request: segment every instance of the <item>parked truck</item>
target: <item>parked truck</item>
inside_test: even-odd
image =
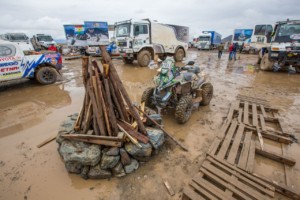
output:
[[[207,50],[211,50],[218,47],[220,45],[221,41],[221,34],[220,34],[215,31],[203,31],[201,35],[198,38],[197,46],[198,50],[202,50],[206,49]]]
[[[123,59],[124,63],[131,64],[135,60],[137,60],[139,65],[144,67],[149,65],[150,61],[154,58],[154,55],[158,55],[159,58],[163,60],[168,56],[174,56],[175,61],[182,61],[186,54],[188,48],[189,32],[189,28],[184,26],[165,24],[150,21],[148,18],[143,20],[129,20],[115,23],[115,36],[118,47],[119,52]]]
[[[8,81],[23,78],[36,79],[39,83],[44,84],[51,84],[56,82],[58,70],[62,69],[62,58],[60,54],[51,52],[41,54],[41,53],[33,51],[23,51],[17,43],[6,41],[0,41],[0,82]]]
[[[34,50],[34,48],[31,43],[28,36],[24,33],[6,33],[1,35],[0,34],[0,39],[7,41],[9,41],[17,44],[23,51],[27,51]]]
[[[51,36],[52,35],[39,34],[35,34],[37,35],[33,35],[32,39],[31,37],[31,42],[35,49],[36,50],[46,50],[52,45],[56,45],[56,43]]]
[[[274,29],[272,36],[270,45],[262,48],[259,54],[258,62],[260,65],[260,69],[265,70],[272,70],[272,69],[276,71],[282,69],[286,69],[294,71],[300,72],[300,20],[288,20],[284,21],[280,21],[275,24]]]

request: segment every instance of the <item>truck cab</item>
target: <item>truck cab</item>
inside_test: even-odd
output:
[[[261,60],[260,65],[261,70],[272,70],[272,69],[276,71],[280,69],[286,69],[294,71],[300,72],[300,20],[288,20],[286,21],[281,21],[276,23],[273,31],[270,45],[262,48],[259,55]]]
[[[271,40],[271,35],[273,31],[273,26],[270,24],[257,24],[259,25],[255,25],[253,34],[251,37],[251,42],[249,46],[248,53],[253,53],[251,54],[258,53],[261,49],[261,48],[270,44]]]
[[[56,43],[52,37],[51,35],[40,34],[36,34],[36,36],[35,34],[31,40],[32,44],[34,45],[36,50],[46,50],[52,45],[56,45]]]
[[[123,59],[124,63],[131,64],[135,60],[137,60],[140,66],[148,66],[151,60],[154,59],[154,55],[158,55],[159,59],[163,59],[167,56],[174,56],[176,61],[180,61],[184,58],[186,51],[188,47],[188,27],[185,27],[173,25],[161,24],[146,19],[144,20],[129,20],[115,23],[115,37],[119,52]]]
[[[207,49],[205,50],[210,50],[212,48],[211,45],[211,34],[209,33],[204,34],[204,33],[200,35],[198,39],[198,47],[196,47],[200,50]]]
[[[28,36],[26,34],[22,33],[6,33],[0,36],[2,40],[4,40],[16,43],[23,51],[27,51],[34,50],[34,49],[30,41]]]

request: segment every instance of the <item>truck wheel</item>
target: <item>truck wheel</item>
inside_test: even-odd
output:
[[[147,67],[150,63],[151,56],[150,52],[146,50],[142,50],[138,55],[137,57],[138,63],[141,67]]]
[[[268,57],[268,53],[265,53],[262,59],[261,58],[260,69],[265,71],[270,70],[272,70],[273,64],[274,66],[274,61],[270,61]]]
[[[57,74],[55,70],[56,69],[54,69],[50,67],[43,67],[39,68],[36,74],[36,79],[39,83],[44,85],[51,84],[55,83],[57,79]]]
[[[131,59],[123,57],[123,59],[122,59],[125,64],[132,64],[134,60],[135,59]]]
[[[213,85],[210,83],[206,83],[204,84],[203,84],[201,88],[202,88],[202,101],[199,103],[204,106],[209,105],[210,102],[213,96]]]
[[[192,97],[190,96],[184,96],[182,97],[181,97],[176,107],[175,114],[175,118],[177,121],[177,122],[182,124],[188,121],[191,116],[193,105]]]
[[[182,61],[184,57],[184,50],[180,48],[176,51],[176,52],[174,56],[175,61],[178,62]]]
[[[151,109],[154,109],[155,107],[155,105],[151,103],[151,96],[153,95],[154,89],[153,87],[149,87],[151,88],[147,88],[143,93],[141,98],[141,102],[145,102],[145,106]]]

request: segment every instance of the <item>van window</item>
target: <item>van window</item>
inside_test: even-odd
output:
[[[148,34],[148,29],[147,25],[134,25],[134,35],[136,36],[140,34]]]
[[[7,57],[14,56],[16,52],[16,48],[12,45],[0,45],[0,57]]]

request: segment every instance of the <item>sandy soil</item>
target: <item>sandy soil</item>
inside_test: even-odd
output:
[[[300,80],[299,75],[291,75],[284,73],[263,72],[255,69],[256,56],[250,55],[238,55],[239,60],[228,62],[228,54],[224,53],[222,59],[218,61],[216,52],[189,50],[187,60],[195,60],[207,75],[214,86],[214,97],[209,106],[203,107],[193,113],[192,118],[184,125],[177,124],[173,117],[173,112],[169,111],[163,115],[165,128],[189,147],[190,152],[184,152],[169,139],[159,153],[152,160],[144,164],[134,173],[122,178],[113,178],[109,180],[84,180],[79,176],[67,173],[63,163],[57,151],[57,144],[53,142],[39,149],[35,146],[52,135],[56,135],[59,124],[69,115],[80,110],[82,104],[84,91],[81,78],[81,60],[64,61],[63,81],[50,86],[41,86],[33,81],[25,80],[7,83],[0,85],[0,200],[21,199],[39,200],[68,199],[76,200],[87,199],[115,199],[180,199],[182,190],[193,175],[197,172],[214,137],[228,111],[230,103],[240,94],[263,98],[270,101],[273,106],[279,108],[286,123],[297,132],[295,137],[299,138],[300,128]],[[143,90],[153,84],[152,79],[157,72],[148,68],[140,68],[136,63],[132,65],[125,65],[119,60],[113,60],[123,82],[133,101],[139,102]],[[255,173],[264,175],[274,179],[279,182],[284,182],[283,166],[272,161],[257,157],[255,167]],[[297,162],[294,168],[292,181],[295,190],[300,191],[300,144],[294,143],[288,148],[288,155],[294,157]],[[163,185],[163,179],[168,181],[176,193],[172,198]],[[280,148],[269,141],[265,140],[267,147],[279,152]]]

